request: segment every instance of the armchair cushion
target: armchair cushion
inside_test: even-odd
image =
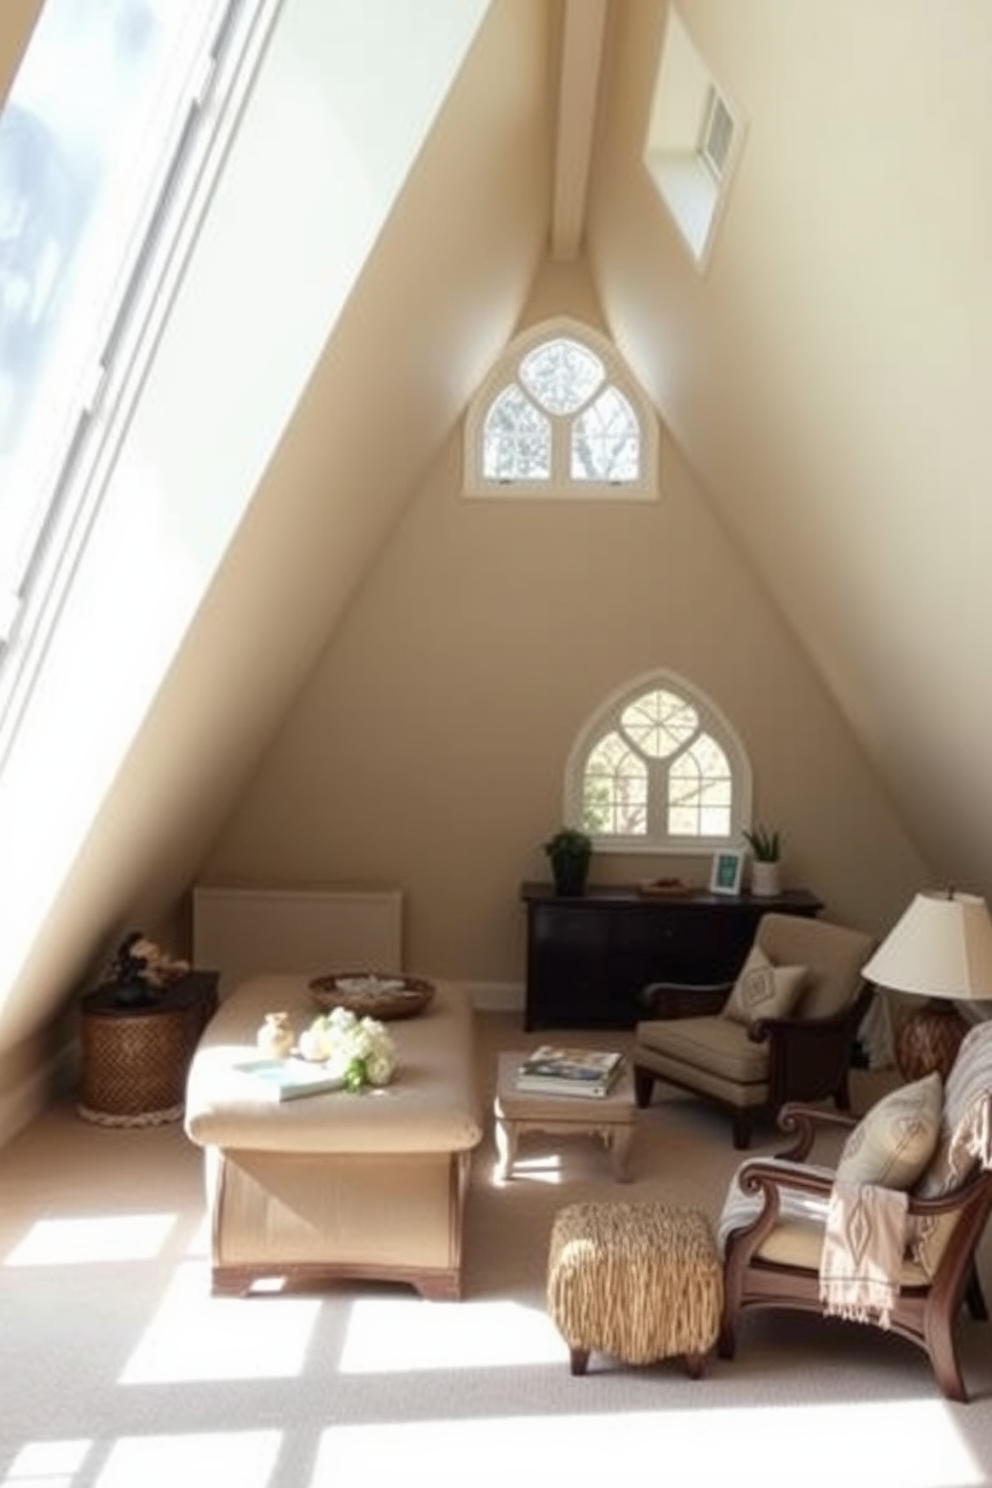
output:
[[[640,1022],[637,1028],[637,1039],[640,1050],[661,1060],[698,1071],[701,1079],[708,1073],[719,1087],[728,1082],[742,1086],[754,1086],[768,1081],[769,1045],[749,1038],[747,1025],[718,1014],[681,1019]]]
[[[804,982],[796,1016],[806,1019],[836,1016],[849,1007],[861,984],[861,968],[868,958],[874,943],[871,936],[846,926],[832,925],[826,921],[770,912],[762,918],[756,940],[774,965],[805,965],[811,970]]]
[[[804,966],[775,966],[759,945],[755,944],[751,949],[720,1015],[743,1024],[749,1024],[762,1018],[784,1018],[791,1013],[799,1001],[808,972]]]
[[[757,1258],[767,1263],[796,1268],[815,1273],[819,1272],[832,1187],[836,1174],[835,1169],[806,1162],[796,1165],[783,1158],[761,1159],[764,1165],[781,1170],[783,1186],[779,1190],[779,1219],[756,1252]],[[764,1195],[743,1192],[735,1176],[729,1187],[717,1228],[718,1250],[723,1254],[730,1235],[748,1226],[758,1217],[764,1205]],[[928,1274],[912,1256],[905,1256],[899,1277],[903,1286],[918,1287],[927,1284]],[[808,1176],[815,1175],[823,1179],[823,1193],[814,1193],[788,1187],[789,1170]],[[741,1173],[748,1167],[746,1162],[737,1172]]]
[[[907,1191],[918,1181],[932,1158],[940,1134],[943,1105],[943,1081],[937,1071],[920,1080],[892,1091],[872,1107],[847,1138],[838,1164],[836,1178],[841,1182],[876,1185]]]

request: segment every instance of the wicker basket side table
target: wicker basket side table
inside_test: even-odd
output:
[[[114,985],[100,986],[80,999],[81,1082],[77,1109],[81,1118],[104,1126],[148,1126],[179,1120],[183,1115],[188,1067],[202,1030],[217,1007],[218,972],[195,970],[163,990],[155,1002],[147,1004],[120,1004]]]

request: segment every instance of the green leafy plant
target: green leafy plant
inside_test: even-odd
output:
[[[742,834],[750,848],[756,861],[763,862],[778,862],[781,855],[780,848],[781,844],[780,831],[767,828],[759,824],[750,829],[745,829]]]
[[[544,850],[551,861],[579,860],[588,859],[592,851],[592,838],[585,832],[577,828],[561,827],[544,844]]]
[[[544,843],[544,850],[550,861],[556,893],[560,895],[582,895],[585,890],[585,884],[592,852],[592,840],[589,834],[579,828],[561,827]]]

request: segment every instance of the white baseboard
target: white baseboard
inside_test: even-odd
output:
[[[51,1106],[54,1092],[61,1092],[72,1088],[78,1065],[77,1051],[73,1045],[67,1045],[53,1057],[33,1070],[24,1078],[13,1082],[0,1096],[0,1147],[6,1145],[37,1117]]]
[[[462,982],[469,995],[475,1008],[481,1011],[523,1011],[525,1004],[525,990],[523,985],[518,983],[502,983]]]

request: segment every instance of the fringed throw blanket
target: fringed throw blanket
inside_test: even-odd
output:
[[[906,1242],[908,1196],[903,1192],[872,1185],[836,1181],[829,1202],[820,1263],[820,1295],[825,1314],[889,1327],[891,1308],[898,1294],[900,1273]]]

